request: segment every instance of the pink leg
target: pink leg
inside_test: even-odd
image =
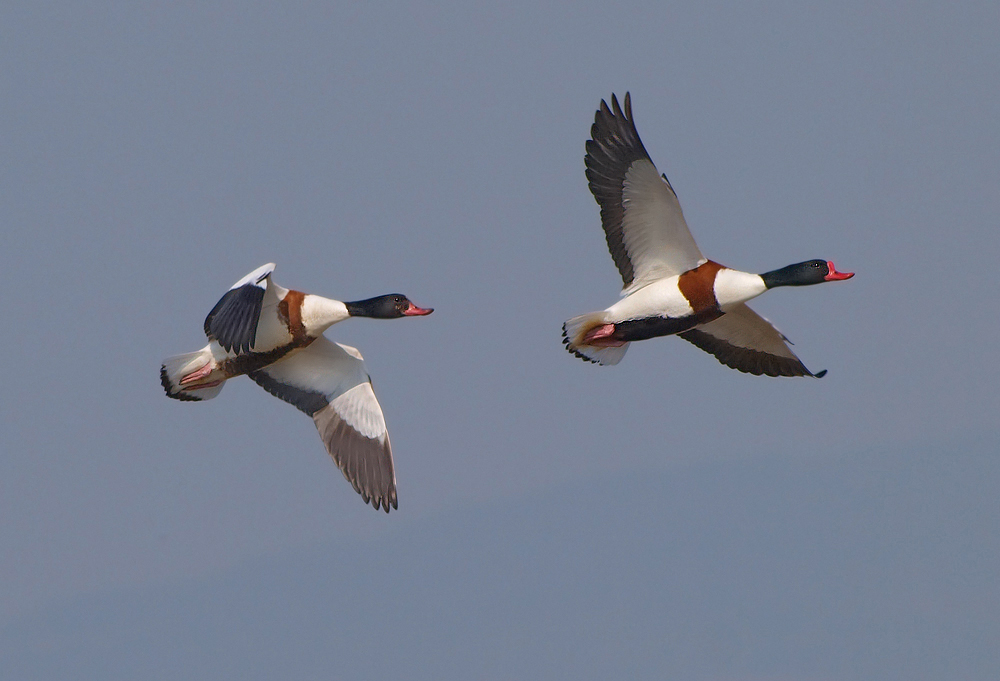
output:
[[[583,343],[597,347],[620,347],[625,345],[625,341],[618,340],[610,337],[615,333],[615,324],[606,324],[601,326],[595,327],[587,332],[584,336]]]
[[[185,385],[194,382],[207,376],[212,373],[212,364],[211,361],[195,371],[184,376],[180,381],[180,385]]]

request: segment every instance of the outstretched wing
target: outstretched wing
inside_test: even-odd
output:
[[[602,100],[586,146],[585,166],[590,189],[601,208],[601,216],[609,250],[624,281],[623,296],[659,278],[677,275],[706,262],[687,226],[678,199],[665,175],[660,175],[641,142],[632,117],[630,96],[626,93],[623,112],[613,94],[611,108]]]
[[[718,319],[677,335],[713,355],[722,363],[739,371],[756,375],[781,376],[814,376],[818,378],[826,374],[825,370],[815,374],[809,371],[789,347],[786,338],[769,322],[744,304],[740,304]]]
[[[391,449],[382,410],[375,396],[363,358],[355,348],[335,343],[321,336],[309,345],[264,368],[248,375],[264,389],[312,417],[327,450],[357,492],[377,509],[397,508],[397,495]]]
[[[255,343],[259,319],[270,282],[270,277],[275,268],[274,263],[269,263],[255,270],[234,284],[231,288],[218,302],[205,319],[204,330],[209,340],[216,340],[226,351],[239,353],[250,352]]]

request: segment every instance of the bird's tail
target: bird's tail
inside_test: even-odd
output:
[[[217,370],[217,365],[210,346],[206,346],[203,350],[170,357],[163,361],[160,373],[161,383],[168,397],[186,401],[201,401],[216,397],[224,386],[226,379],[222,372]]]
[[[612,344],[608,342],[599,345],[587,343],[584,339],[598,328],[606,324],[604,310],[575,317],[565,322],[563,326],[563,343],[569,352],[584,360],[605,365],[613,365],[619,363],[626,353],[629,343]]]

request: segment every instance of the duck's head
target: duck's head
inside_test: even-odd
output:
[[[766,287],[770,289],[779,286],[800,286],[818,284],[831,281],[847,280],[854,276],[854,273],[837,271],[832,261],[821,260],[817,259],[795,264],[760,275],[764,282]]]
[[[433,308],[421,308],[412,303],[405,295],[398,294],[389,294],[365,300],[345,303],[349,314],[353,316],[360,316],[373,318],[390,319],[406,316],[424,316],[433,312]]]

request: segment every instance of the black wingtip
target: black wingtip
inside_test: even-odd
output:
[[[818,379],[824,377],[827,373],[828,370],[822,370],[822,371],[815,373],[813,376]]]
[[[611,105],[609,108],[604,100],[601,101],[601,108],[607,113],[612,115],[616,118],[632,119],[630,92],[627,91],[623,100],[623,106],[620,106],[616,95],[612,92],[611,101]]]
[[[393,495],[387,498],[373,499],[371,501],[372,506],[377,510],[382,509],[387,515],[392,508],[398,510],[398,503],[395,494],[391,494]]]
[[[383,510],[387,515],[393,509],[398,510],[398,502],[395,487],[387,495],[380,497],[368,497],[364,492],[360,492],[365,503],[370,505],[376,510]]]

